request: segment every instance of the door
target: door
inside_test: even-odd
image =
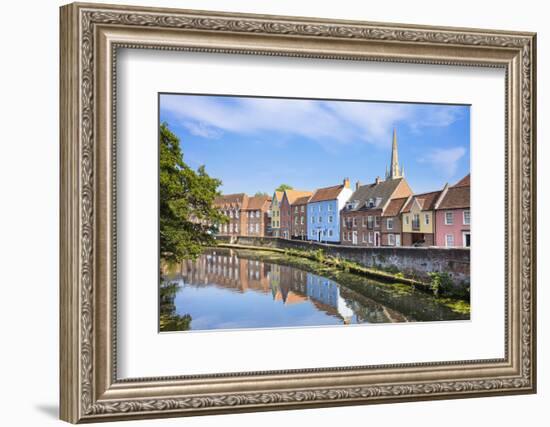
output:
[[[374,234],[375,246],[380,246],[380,236],[379,232],[375,232]]]
[[[353,231],[352,236],[352,241],[353,245],[357,245],[357,231]]]
[[[463,232],[463,246],[466,247],[470,247],[470,232]]]
[[[395,237],[395,246],[401,246],[401,236],[400,234],[396,234]]]

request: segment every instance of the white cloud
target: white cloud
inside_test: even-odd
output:
[[[221,138],[222,132],[217,129],[213,127],[209,126],[202,122],[197,122],[187,121],[182,124],[191,134],[197,136],[210,139],[216,139]]]
[[[426,162],[431,164],[435,169],[439,171],[445,176],[449,178],[455,175],[458,165],[459,160],[465,155],[466,151],[464,147],[453,147],[455,148],[443,149],[436,149],[429,153],[425,158],[419,159],[420,162]]]
[[[405,124],[414,131],[421,132],[422,127],[447,126],[455,122],[460,116],[451,108],[442,106],[410,104],[350,102],[335,102],[311,100],[293,100],[269,98],[228,98],[221,102],[219,97],[167,95],[161,95],[161,105],[163,110],[171,112],[181,119],[183,124],[192,134],[208,138],[219,138],[224,131],[249,135],[259,135],[267,132],[282,138],[289,136],[300,136],[316,141],[326,149],[333,149],[335,144],[343,144],[365,142],[381,147],[388,147],[391,142],[392,129]]]

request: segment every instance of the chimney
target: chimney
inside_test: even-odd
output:
[[[378,175],[375,180],[375,184],[379,184],[381,181],[381,179]]]
[[[355,190],[357,191],[361,185],[360,181],[356,181]]]
[[[350,188],[350,182],[349,178],[345,178],[343,181],[343,184],[345,188]]]

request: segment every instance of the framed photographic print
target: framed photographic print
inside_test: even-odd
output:
[[[451,28],[74,3],[61,8],[61,418],[72,423],[83,422],[527,393],[536,391],[535,208],[535,33]]]

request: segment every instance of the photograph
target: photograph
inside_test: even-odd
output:
[[[470,319],[470,105],[330,99],[315,99],[206,94],[159,93],[159,332],[326,326],[435,321],[462,321]]]

